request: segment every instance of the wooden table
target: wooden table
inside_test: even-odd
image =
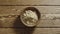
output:
[[[60,0],[0,0],[0,34],[60,34]],[[35,27],[30,28],[26,27],[21,23],[19,19],[19,16],[21,12],[22,11],[27,7],[34,7],[38,9],[40,11],[41,15],[41,19],[39,20],[39,24]]]

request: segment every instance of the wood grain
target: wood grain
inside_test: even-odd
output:
[[[0,5],[60,5],[60,0],[0,0]]]
[[[34,7],[38,10],[40,10],[38,11],[42,14],[60,14],[60,6],[0,6],[0,16],[1,14],[5,16],[6,15],[10,15],[14,14],[17,15],[21,13],[25,8],[30,7]]]
[[[42,13],[40,20],[37,22],[40,23],[36,26],[39,27],[60,27],[60,14],[45,14],[43,15]],[[25,27],[21,21],[19,16],[15,17],[1,17],[0,20],[0,25],[1,23],[0,27]]]
[[[60,34],[60,28],[35,28],[35,30],[34,30],[31,28],[19,28],[21,29],[17,28],[0,28],[0,34]]]
[[[60,34],[60,0],[0,0],[0,34]],[[38,9],[41,14],[41,17],[38,23],[40,23],[34,28],[30,28],[26,27],[22,22],[21,24],[20,17],[21,16],[19,16],[22,11],[26,8],[28,7],[34,7]],[[18,15],[18,16],[17,17],[17,15]]]
[[[3,24],[1,25],[0,26],[1,27],[24,27],[22,23],[21,24],[19,16],[16,15],[20,15],[20,14],[25,8],[30,7],[34,7],[38,9],[41,14],[41,19],[40,17],[39,24],[38,23],[37,27],[60,27],[60,6],[0,6],[0,24]],[[13,16],[11,16],[12,14]],[[14,15],[15,15],[16,16],[14,16]]]

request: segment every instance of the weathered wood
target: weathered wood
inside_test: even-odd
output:
[[[39,25],[38,23],[37,27],[60,27],[60,14],[43,14],[45,15],[41,15],[41,17],[39,21]],[[0,18],[0,25],[1,23],[0,27],[25,27],[21,22],[19,17],[4,17]]]
[[[35,29],[36,30],[32,33],[35,34],[60,34],[60,28],[39,28]]]
[[[45,13],[50,14],[59,14],[60,12],[60,6],[0,6],[0,16],[1,14],[5,16],[6,15],[13,15],[11,14],[15,15],[14,14],[16,15],[21,13],[19,12],[22,12],[25,8],[29,7],[33,7],[37,8],[40,12],[40,13],[47,14]]]
[[[0,34],[60,34],[60,28],[34,28],[36,29],[30,28],[19,28],[21,29],[17,28],[0,28]]]
[[[1,18],[0,18],[0,24],[2,24],[2,25],[0,25],[0,27],[23,27],[23,25],[20,24],[19,18],[17,18],[18,16],[16,17],[17,16],[11,17],[11,15],[19,15],[26,7],[34,7],[37,8],[40,11],[41,14],[41,18],[38,25],[37,25],[37,27],[60,27],[60,20],[59,19],[60,19],[60,6],[0,6],[0,16]],[[7,16],[7,17],[3,17],[3,16]],[[18,20],[17,19],[18,19]],[[17,20],[17,21],[16,20]],[[15,21],[16,21],[16,22]]]
[[[60,5],[60,0],[0,0],[0,5]]]
[[[60,0],[0,0],[0,34],[60,34]],[[39,24],[35,27],[37,28],[29,28],[24,26],[21,22],[19,17],[20,13],[27,7],[34,7],[38,9],[41,14],[41,19],[40,17]],[[17,17],[17,15],[18,15],[18,16]]]
[[[0,27],[24,27],[22,23],[20,21],[19,17],[16,15],[18,15],[27,7],[33,7],[37,8],[40,12],[41,13],[41,17],[38,25],[36,26],[39,27],[60,27],[60,6],[0,6],[0,25],[1,23]],[[12,16],[11,17],[11,15],[12,15]]]

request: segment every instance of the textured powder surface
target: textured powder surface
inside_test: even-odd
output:
[[[25,12],[22,17],[22,19],[25,23],[26,24],[31,25],[29,26],[34,25],[35,25],[38,19],[37,14],[36,16],[36,12],[29,10],[25,11]]]

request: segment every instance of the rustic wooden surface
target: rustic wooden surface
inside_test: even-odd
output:
[[[60,28],[35,28],[35,30],[34,30],[30,28],[31,29],[27,28],[0,28],[0,33],[3,34],[60,34]]]
[[[60,5],[60,0],[0,0],[0,5]]]
[[[0,34],[60,34],[60,0],[0,0]],[[36,27],[30,28],[27,27],[23,25],[20,21],[19,17],[20,13],[27,7],[35,7],[36,8],[40,11],[41,15],[41,19],[40,17],[39,23]],[[18,16],[17,17],[17,15],[18,15]]]

